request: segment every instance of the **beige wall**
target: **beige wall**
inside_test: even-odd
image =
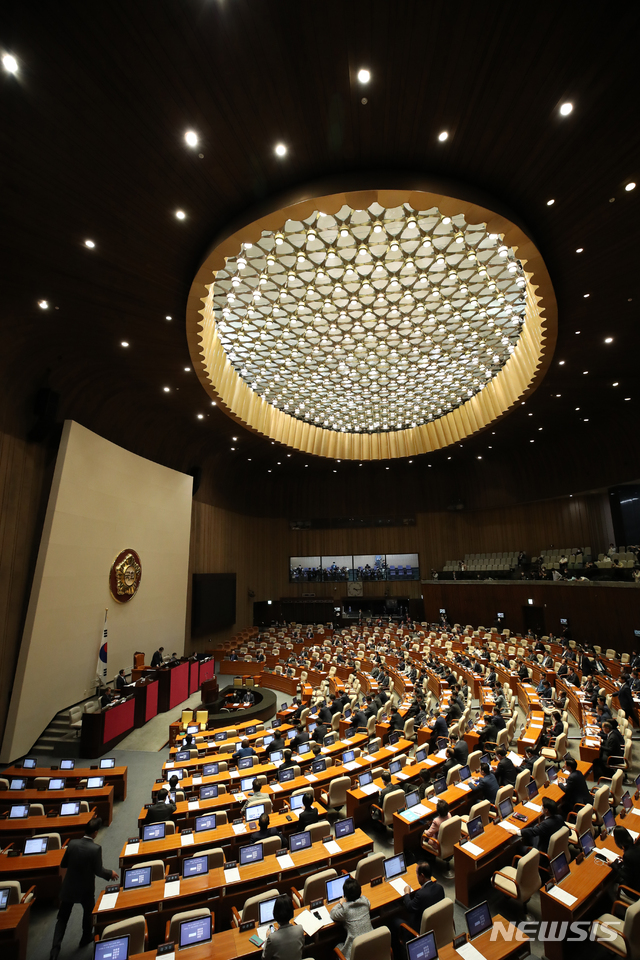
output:
[[[130,667],[134,650],[146,651],[148,658],[159,644],[182,653],[184,645],[191,510],[192,478],[132,454],[75,423],[65,422],[37,562],[0,760],[8,762],[27,752],[57,712],[93,693],[98,650],[105,608],[109,608],[108,677],[112,677],[120,667]],[[117,604],[110,595],[107,576],[116,554],[129,546],[140,554],[144,574],[138,593],[128,604]]]

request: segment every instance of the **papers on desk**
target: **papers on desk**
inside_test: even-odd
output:
[[[200,804],[199,800],[194,800],[196,801],[188,801],[188,809],[189,811],[198,810],[200,809]]]
[[[401,771],[397,773],[396,772],[395,777],[400,780],[405,780],[409,779],[410,775],[410,774],[403,772],[405,771]]]
[[[239,793],[233,794],[234,798],[236,801],[240,800],[244,800],[247,798],[246,794],[242,792],[237,792]]]
[[[312,936],[319,930],[332,922],[325,906],[312,910],[305,910],[294,919],[294,923],[302,927],[306,935]]]
[[[585,738],[585,745],[592,747],[599,747],[600,745],[600,741],[598,740],[593,739],[589,738]]]
[[[392,752],[392,753],[397,751],[400,749],[397,744],[387,744],[385,748],[388,752]]]
[[[330,855],[336,855],[342,853],[342,849],[334,839],[323,844],[325,848]]]
[[[328,754],[330,752],[329,748],[325,747],[323,747],[320,752],[324,755]]]
[[[398,877],[391,880],[390,884],[399,895],[404,895],[406,886],[410,886],[406,880],[400,877]]]
[[[437,764],[437,761],[428,757],[427,757],[425,761],[424,761],[427,766],[433,766]]]
[[[293,860],[289,854],[287,854],[276,858],[279,865],[281,869],[285,869],[294,867],[295,865]]]
[[[311,783],[313,782],[317,782],[317,778],[318,779],[315,775],[311,774],[308,774],[304,776],[306,780]]]
[[[639,816],[640,816],[640,808],[633,807],[629,812],[634,815]]]
[[[165,898],[168,898],[180,895],[180,879],[168,882],[165,882],[164,895]]]
[[[348,762],[343,764],[344,768],[350,771],[360,769],[360,764],[354,760],[355,761]],[[310,779],[308,776],[306,779]],[[313,779],[317,779],[315,776]]]
[[[124,855],[127,856],[137,854],[140,845],[141,844],[137,843],[126,844]]]
[[[520,828],[504,820],[498,821],[498,826],[502,827],[505,830],[513,834],[520,834]]]
[[[193,832],[188,834],[181,834],[181,846],[183,847],[189,845],[194,845],[194,836]]]
[[[535,743],[535,738],[522,737],[521,740],[525,743]]]
[[[376,757],[375,757],[371,755],[366,755],[361,758],[368,762],[373,763],[377,762],[376,761]]]
[[[118,898],[120,892],[114,892],[116,893],[104,894],[98,907],[98,912],[109,910],[115,908]]]
[[[351,740],[347,738],[348,739],[343,739],[337,742],[342,744],[343,746],[348,747],[351,745]]]
[[[417,805],[409,809],[398,815],[407,822],[413,822],[419,819],[425,815],[425,811],[420,809],[420,805]]]
[[[475,856],[483,855],[485,851],[480,847],[470,841],[468,841],[462,844],[461,843],[461,848]]]
[[[246,834],[246,824],[242,823],[243,824],[234,824],[233,827],[234,834],[237,835]]]
[[[485,960],[484,955],[474,947],[471,943],[467,942],[459,948],[455,952],[465,960]]]
[[[639,835],[638,833],[628,828],[627,829],[628,833],[629,833],[634,841],[634,843],[637,839]]]
[[[200,776],[193,776],[192,779],[192,785],[196,786],[202,784],[202,777]]]
[[[232,868],[224,868],[224,875],[225,883],[232,883],[240,881],[240,877],[239,870],[236,866]]]
[[[374,783],[370,783],[360,788],[362,792],[368,795],[374,794],[374,793],[378,792],[380,788]],[[640,810],[637,812],[640,813]]]
[[[445,749],[440,750],[435,753],[435,756],[440,759],[446,759],[447,757],[446,748],[443,748]]]
[[[461,782],[454,784],[455,787],[466,792],[468,792],[471,790],[471,786],[466,782]]]
[[[434,811],[436,807],[436,801],[426,798],[422,800],[420,805],[424,807],[428,814]]]
[[[542,806],[537,804],[532,801],[528,801],[523,805],[527,808],[539,813],[542,811]]]
[[[165,764],[165,769],[170,769],[174,768],[175,764],[174,762],[168,761]]]
[[[578,898],[567,892],[558,886],[554,886],[548,891],[549,895],[569,906],[571,906],[576,903]]]
[[[603,847],[597,847],[595,853],[603,857],[612,863],[619,859],[619,855]]]
[[[234,770],[229,773],[230,778],[233,779],[237,779],[241,777],[241,773],[237,770]]]
[[[277,782],[273,782],[275,783],[271,784],[270,788],[272,792],[280,792],[284,789],[283,788],[281,784]]]
[[[512,751],[510,751],[507,756],[517,768],[523,763],[524,758]]]

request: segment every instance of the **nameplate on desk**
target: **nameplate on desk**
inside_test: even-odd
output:
[[[179,896],[180,892],[180,879],[171,879],[167,878],[164,889],[164,897],[167,898]]]
[[[564,890],[558,886],[554,886],[548,891],[549,895],[569,906],[571,906],[577,902],[578,898]]]
[[[342,849],[334,839],[323,844],[325,848],[330,855],[336,855],[342,853]]]
[[[239,926],[239,932],[242,933],[251,930],[255,929],[256,921],[254,920],[249,920],[242,922]]]
[[[485,851],[480,847],[470,841],[468,841],[462,844],[461,843],[461,848],[475,856],[479,856],[483,855]]]
[[[139,848],[140,844],[138,840],[135,842],[130,842],[126,844],[124,855],[127,856],[133,855],[138,853]]]
[[[118,900],[119,890],[117,892],[109,893],[104,893],[102,898],[98,907],[98,912],[114,909]]]
[[[175,942],[168,942],[170,943],[161,944],[157,947],[156,956],[162,956],[166,960],[175,960]]]
[[[194,837],[193,833],[186,833],[184,832],[180,834],[181,847],[189,845],[194,845]]]
[[[383,880],[382,876],[378,877],[371,880],[370,885],[372,887],[374,887],[382,884]]]

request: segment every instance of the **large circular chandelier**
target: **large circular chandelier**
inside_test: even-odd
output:
[[[409,455],[444,445],[485,426],[509,407],[508,372],[511,365],[517,396],[530,386],[540,365],[544,336],[532,275],[527,266],[533,244],[513,225],[489,212],[448,198],[414,193],[400,203],[397,191],[370,191],[365,195],[335,195],[285,208],[230,236],[206,262],[213,275],[199,318],[198,363],[202,379],[226,409],[249,426],[308,452],[358,458]],[[436,428],[456,416],[463,427],[457,431]]]

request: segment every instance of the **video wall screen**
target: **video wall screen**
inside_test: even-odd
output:
[[[419,554],[373,554],[371,555],[337,555],[302,557],[290,557],[290,582],[382,581],[397,580],[406,581],[420,579]]]

